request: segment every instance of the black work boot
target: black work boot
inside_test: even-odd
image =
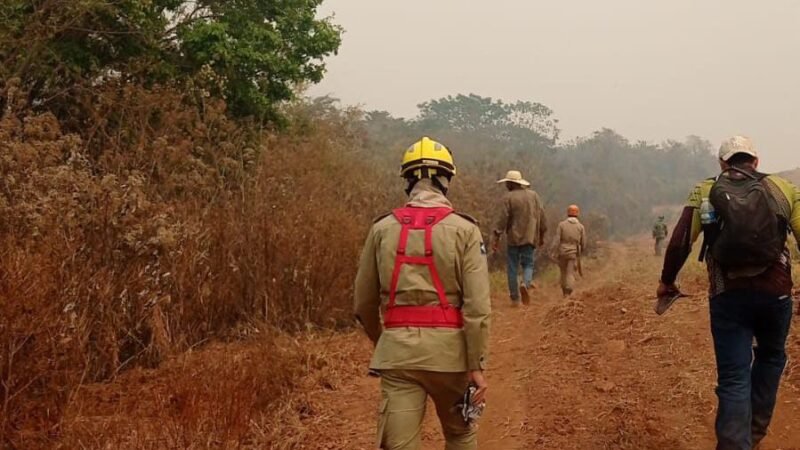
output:
[[[530,302],[530,296],[528,290],[528,288],[523,282],[520,286],[520,291],[522,303],[527,306]]]

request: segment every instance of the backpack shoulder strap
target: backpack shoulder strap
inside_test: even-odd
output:
[[[411,207],[407,206],[393,211],[395,217],[401,225],[401,230],[395,258],[395,263],[390,286],[388,308],[394,308],[401,267],[406,264],[423,265],[428,267],[431,275],[432,281],[437,292],[441,306],[449,305],[444,287],[435,265],[432,236],[434,226],[453,212],[451,208],[444,207],[432,208]],[[410,230],[424,230],[424,256],[418,257],[410,256],[406,254]]]
[[[749,172],[743,169],[736,167],[732,166],[722,171],[720,178],[724,174],[728,172],[736,172],[754,180],[760,180],[759,175],[762,175],[757,172]]]
[[[764,176],[760,180],[766,191],[772,206],[775,210],[777,214],[786,224],[787,228],[791,227],[790,217],[791,217],[792,206],[781,189],[780,185],[768,174],[760,174]]]
[[[455,214],[459,216],[476,225],[479,225],[479,221],[477,219],[470,215],[462,212],[455,212]]]
[[[772,174],[765,173],[759,172],[757,171],[752,174],[760,181],[764,180]]]
[[[387,212],[382,214],[381,214],[374,218],[373,220],[373,224],[379,222],[385,218],[393,214],[393,212]]]
[[[392,213],[401,225],[401,230],[400,241],[398,245],[398,254],[405,254],[406,247],[409,233],[412,230],[425,230],[425,248],[426,254],[432,254],[432,228],[442,220],[454,211],[450,208],[445,207],[431,208],[426,208],[405,206],[406,207],[395,209]]]

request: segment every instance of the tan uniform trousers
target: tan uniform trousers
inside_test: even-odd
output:
[[[559,258],[560,280],[562,291],[564,295],[568,295],[573,291],[575,282],[575,274],[577,262],[577,255],[574,254],[570,255],[561,255]]]
[[[421,436],[423,420],[425,413],[427,397],[431,397],[436,408],[446,442],[445,450],[477,450],[477,429],[465,425],[458,410],[454,406],[459,403],[468,384],[468,373],[439,372],[412,370],[381,370],[381,390],[382,396],[378,432],[379,448],[387,450],[417,450],[421,448]]]
[[[665,238],[655,238],[655,255],[658,256],[662,255],[662,253],[664,245]]]

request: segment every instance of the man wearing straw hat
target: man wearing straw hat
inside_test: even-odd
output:
[[[510,296],[513,307],[519,305],[520,300],[527,305],[530,299],[528,290],[532,287],[535,257],[535,249],[543,244],[547,228],[544,209],[539,195],[534,191],[529,189],[530,183],[523,178],[521,172],[514,170],[509,170],[505,177],[496,183],[505,184],[508,191],[503,198],[503,206],[497,226],[494,232],[493,251],[498,251],[501,236],[505,233],[507,237],[507,271]],[[520,265],[523,270],[522,284],[518,280],[518,272]]]

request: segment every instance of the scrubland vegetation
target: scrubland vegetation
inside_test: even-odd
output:
[[[297,83],[318,81],[323,69],[320,60],[338,48],[340,30],[328,21],[313,19],[318,0],[244,3],[243,12],[219,2],[82,2],[66,9],[58,2],[10,1],[0,6],[0,353],[0,446],[14,448],[92,445],[65,416],[91,384],[112,381],[129,371],[167,366],[179,381],[192,404],[174,407],[188,434],[169,445],[206,448],[241,441],[240,427],[296,386],[298,377],[325,364],[293,340],[305,332],[350,328],[351,283],[360,246],[372,217],[402,202],[402,186],[397,171],[401,150],[425,133],[452,147],[460,170],[451,192],[457,208],[477,216],[487,237],[502,189],[493,182],[509,169],[520,169],[545,199],[553,227],[568,203],[580,203],[594,240],[633,235],[650,227],[653,206],[680,204],[692,183],[714,173],[709,143],[697,138],[660,144],[632,143],[608,128],[574,141],[562,141],[552,110],[535,102],[506,103],[474,95],[448,97],[421,104],[418,118],[406,119],[341,106],[332,99],[297,99]],[[184,352],[214,343],[255,339],[259,346],[241,361],[222,359],[229,371],[249,371],[248,382],[234,386],[174,367]],[[215,398],[247,405],[246,413],[211,427],[202,414],[216,409]],[[271,19],[269,31],[253,25],[258,17]],[[120,22],[131,28],[118,34]]]

